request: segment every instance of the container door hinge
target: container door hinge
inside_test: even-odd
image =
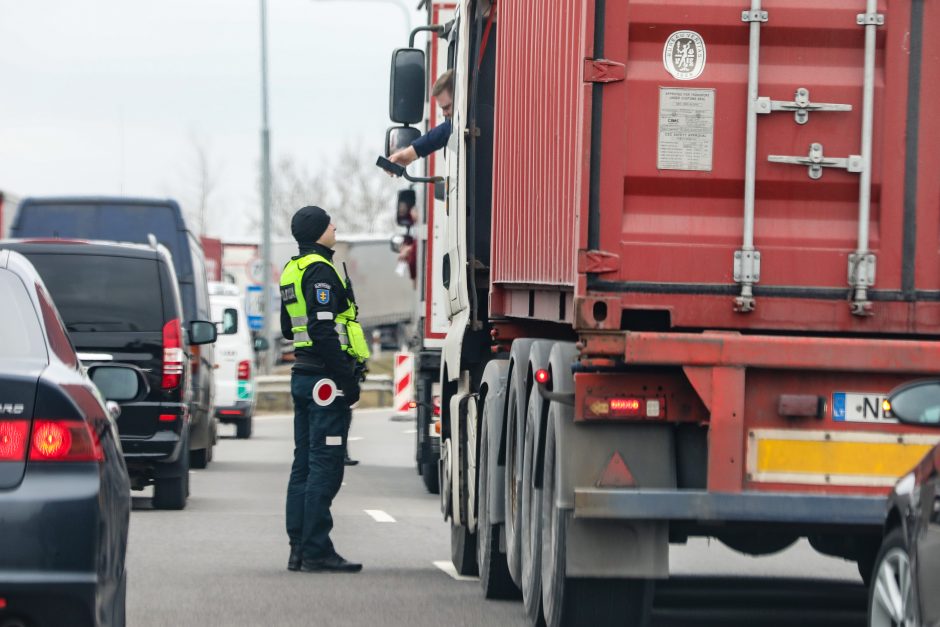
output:
[[[864,161],[860,155],[851,155],[846,158],[837,158],[825,157],[823,151],[823,145],[819,143],[812,143],[807,156],[794,156],[768,155],[768,161],[775,163],[799,165],[807,166],[809,179],[818,179],[822,177],[824,167],[841,168],[853,173],[861,173],[864,168]]]
[[[602,274],[616,272],[621,269],[621,263],[620,256],[614,253],[598,250],[588,250],[582,249],[578,251],[578,273]]]
[[[617,82],[625,80],[626,73],[624,64],[607,59],[585,59],[584,62],[583,78],[584,82],[605,83]]]
[[[734,252],[733,277],[734,281],[738,283],[749,283],[754,284],[760,282],[760,252],[755,250],[739,250]]]
[[[759,97],[756,104],[757,114],[769,114],[775,111],[793,111],[796,123],[802,125],[808,122],[810,112],[815,111],[847,112],[852,110],[852,105],[846,104],[822,103],[815,103],[810,101],[810,91],[806,88],[800,86],[795,93],[794,101],[778,101],[765,97]]]

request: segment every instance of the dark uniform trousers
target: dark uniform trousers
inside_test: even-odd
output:
[[[294,424],[295,443],[293,464],[288,485],[286,511],[287,532],[292,546],[302,545],[303,559],[310,560],[326,558],[336,554],[329,535],[333,525],[330,507],[341,486],[344,474],[344,461],[347,437],[351,419],[351,410],[342,396],[337,396],[330,405],[322,407],[313,402],[312,393],[314,385],[326,376],[294,372],[291,376],[291,390],[295,409]]]

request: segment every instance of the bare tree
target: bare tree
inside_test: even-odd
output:
[[[333,159],[316,167],[312,172],[301,166],[291,155],[280,157],[272,171],[272,233],[277,236],[290,237],[290,218],[298,208],[307,205],[318,205],[329,211],[341,234],[386,233],[391,231],[394,223],[393,214],[395,193],[400,185],[373,165],[375,157],[360,144],[347,143]],[[261,221],[259,215],[250,221],[252,229],[259,229]]]
[[[215,234],[217,229],[212,229],[212,200],[218,185],[218,179],[219,171],[214,162],[208,145],[204,139],[194,132],[189,136],[190,154],[186,171],[182,176],[184,188],[181,193],[173,193],[180,200],[189,225],[198,235],[203,236],[209,235],[210,228]]]

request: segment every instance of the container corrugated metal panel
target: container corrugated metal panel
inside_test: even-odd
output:
[[[554,0],[540,4],[517,0],[501,0],[498,5],[497,82],[495,116],[495,144],[492,240],[492,282],[499,283],[573,285],[577,210],[581,194],[582,156],[586,148],[582,143],[581,68],[583,61],[585,3],[581,0]]]
[[[874,96],[874,124],[869,247],[878,260],[871,316],[853,316],[849,308],[848,256],[856,250],[859,219],[859,173],[825,167],[820,178],[810,178],[807,166],[769,162],[769,155],[806,156],[812,144],[821,144],[826,157],[844,158],[860,154],[865,29],[856,18],[867,10],[865,0],[764,0],[769,19],[761,27],[759,96],[781,102],[794,101],[797,89],[805,87],[812,102],[851,105],[851,111],[813,111],[805,124],[798,124],[791,110],[757,116],[755,246],[762,256],[755,311],[735,313],[731,300],[741,291],[733,276],[733,254],[742,247],[749,31],[739,0],[609,0],[599,3],[603,35],[597,55],[625,65],[625,79],[601,87],[601,126],[596,146],[577,136],[578,122],[591,114],[576,106],[584,89],[579,65],[585,55],[576,38],[593,31],[579,23],[590,2],[501,3],[497,160],[494,228],[501,239],[493,263],[495,281],[577,283],[576,297],[614,299],[621,310],[668,310],[673,327],[861,333],[940,333],[940,151],[936,150],[940,127],[935,111],[940,81],[940,6],[923,0],[879,0],[884,25],[877,27]],[[700,35],[704,61],[699,75],[678,77],[669,71],[669,39],[684,30]],[[620,260],[611,270],[578,281],[571,252],[578,249],[598,249]],[[581,207],[576,189],[585,178],[590,150],[599,151],[598,201],[571,222]],[[670,124],[689,124],[698,119],[695,133],[712,141],[691,148],[670,137]],[[699,107],[676,114],[667,104],[672,96],[700,98]],[[613,310],[600,328],[617,328],[621,312]],[[567,37],[559,40],[556,27],[563,23]],[[590,243],[584,233],[599,233]]]

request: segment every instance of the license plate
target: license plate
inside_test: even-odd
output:
[[[886,397],[884,393],[857,393],[835,392],[832,398],[832,420],[839,422],[874,423],[897,423],[897,420],[886,415],[882,404]]]

